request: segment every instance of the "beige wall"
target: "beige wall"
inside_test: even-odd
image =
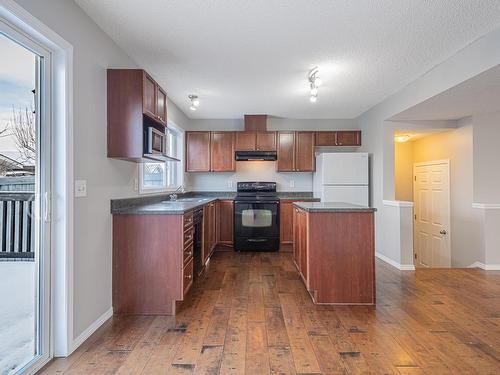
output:
[[[413,186],[412,173],[414,154],[414,142],[403,142],[405,143],[396,142],[394,143],[395,163],[395,168],[394,172],[395,180],[395,200],[400,201],[413,201]]]
[[[467,118],[458,122],[458,126],[456,129],[425,137],[412,142],[401,143],[395,145],[395,178],[396,200],[413,200],[411,192],[412,188],[412,169],[413,163],[450,159],[451,226],[450,230],[451,238],[452,267],[466,267],[484,258],[483,249],[478,245],[482,242],[481,217],[479,212],[472,208],[473,198],[473,127],[471,118]]]

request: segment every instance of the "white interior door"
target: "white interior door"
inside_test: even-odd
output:
[[[417,266],[426,267],[446,268],[451,266],[450,221],[450,193],[449,160],[413,164],[413,168],[414,180],[414,249]]]

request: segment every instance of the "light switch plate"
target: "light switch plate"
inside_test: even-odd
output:
[[[87,195],[87,181],[85,180],[75,180],[74,187],[74,196],[77,197],[86,197]]]
[[[295,186],[295,181],[294,180],[290,180],[289,183],[290,188],[294,188]]]

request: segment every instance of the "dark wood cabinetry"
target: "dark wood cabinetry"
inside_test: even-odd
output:
[[[301,200],[280,200],[280,242],[281,246],[280,251],[290,251],[291,246],[294,242],[294,224],[293,220],[294,214],[294,210],[293,203],[297,202],[301,202]],[[316,200],[319,201],[319,199]]]
[[[316,134],[316,146],[361,146],[361,131],[317,131]]]
[[[161,132],[165,131],[167,115],[167,97],[165,92],[143,69],[107,69],[107,157],[116,158],[137,162],[148,161],[144,156],[144,131],[151,126]]]
[[[276,132],[235,132],[235,151],[276,151]]]
[[[277,150],[278,152],[277,171],[282,172],[310,172],[315,171],[315,157],[314,152],[315,136],[315,132],[300,132],[278,132]]]
[[[233,246],[234,210],[234,200],[219,200],[216,204],[216,212],[217,234],[217,243],[222,245]]]
[[[186,172],[226,172],[235,171],[234,146],[234,132],[220,132],[196,131],[194,132],[185,132],[185,138]]]
[[[211,170],[210,145],[210,132],[186,132],[185,137],[186,171],[189,172],[208,172]]]
[[[256,133],[254,132],[235,132],[235,150],[238,151],[251,151],[255,150],[256,144]]]
[[[293,247],[294,261],[305,284],[307,288],[309,284],[308,279],[308,258],[307,235],[307,216],[305,212],[294,207],[293,215],[294,241]]]
[[[113,215],[113,270],[112,274],[113,282],[112,289],[113,309],[116,314],[130,314],[175,315],[175,301],[182,301],[192,284],[193,278],[193,261],[192,252],[193,238],[192,234],[193,228],[192,221],[187,220],[186,215]]]
[[[276,132],[257,132],[256,135],[256,150],[261,151],[276,151]]]
[[[315,171],[315,157],[314,153],[315,137],[315,132],[306,132],[300,131],[296,133],[296,139],[295,170],[298,172],[311,172]]]
[[[336,134],[336,145],[339,146],[361,146],[361,131],[337,131]]]
[[[295,132],[289,132],[279,131],[277,137],[277,171],[282,172],[295,172]]]
[[[211,132],[211,140],[210,144],[211,156],[211,171],[216,172],[220,172],[235,171],[234,142],[234,132]]]
[[[210,202],[203,207],[203,241],[202,248],[203,264],[205,264],[208,259],[212,254],[215,248],[216,242],[216,213],[215,202]]]
[[[293,211],[294,239],[294,262],[314,302],[322,304],[375,304],[375,269],[374,246],[374,212],[307,212],[295,207]]]

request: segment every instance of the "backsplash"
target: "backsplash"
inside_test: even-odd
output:
[[[276,181],[278,191],[312,191],[312,172],[296,173],[280,173],[276,172],[276,162],[272,161],[240,161],[236,163],[236,172],[222,173],[185,173],[185,185],[189,190],[198,191],[236,191],[236,182],[245,181]]]

